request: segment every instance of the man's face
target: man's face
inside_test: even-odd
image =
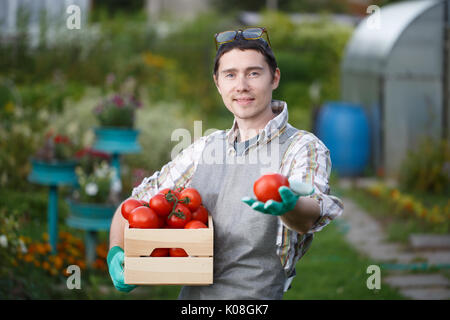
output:
[[[246,50],[234,49],[221,56],[217,74],[213,79],[226,107],[239,119],[256,119],[270,108],[270,103],[272,99],[272,91],[278,87],[280,76],[280,72],[277,67],[273,79],[269,66],[261,53],[255,50]]]

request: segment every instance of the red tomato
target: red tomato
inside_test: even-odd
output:
[[[157,248],[153,250],[150,256],[153,257],[165,257],[169,256],[169,248]]]
[[[201,204],[202,200],[201,196],[197,190],[193,188],[185,188],[181,193],[179,198],[191,211],[195,211]]]
[[[184,249],[180,248],[170,248],[169,251],[169,256],[172,257],[188,257],[188,255]]]
[[[159,225],[158,223],[158,228],[164,228],[166,225],[166,218],[162,217],[158,215],[158,219]]]
[[[185,229],[194,229],[203,228],[207,228],[207,227],[203,222],[196,220],[192,220],[186,224],[184,228]]]
[[[184,228],[184,227],[191,219],[192,215],[190,211],[185,205],[178,203],[174,210],[168,217],[166,221],[166,223],[169,227],[176,228]]]
[[[149,203],[143,200],[137,200],[143,205],[149,205]]]
[[[129,215],[129,222],[130,228],[159,228],[159,223],[158,216],[150,207],[141,206],[133,210]]]
[[[163,217],[167,217],[170,213],[171,212],[173,207],[173,203],[169,202],[166,198],[166,195],[159,193],[152,197],[149,202],[149,206],[160,216]]]
[[[167,195],[169,193],[174,194],[172,195],[176,195],[174,196],[179,199],[180,196],[180,192],[173,190],[169,188],[166,188],[161,190],[157,193],[161,193]]]
[[[253,189],[255,195],[259,201],[264,202],[272,199],[273,200],[280,202],[282,201],[281,197],[278,191],[279,187],[284,186],[289,187],[289,183],[287,178],[284,175],[276,174],[269,174],[261,176],[254,184]]]
[[[170,226],[166,223],[163,228],[164,229],[180,229],[178,227],[174,227]]]
[[[200,205],[198,209],[192,212],[192,220],[197,220],[202,222],[205,224],[207,224],[208,220],[208,212],[206,208],[202,205]]]
[[[180,193],[186,188],[180,186],[180,187],[175,188],[175,192],[176,191]]]
[[[141,200],[131,199],[129,199],[124,202],[123,203],[121,207],[121,212],[124,218],[128,220],[129,216],[130,213],[136,208],[142,206]]]

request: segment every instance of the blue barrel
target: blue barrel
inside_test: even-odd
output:
[[[316,125],[318,138],[327,146],[330,151],[333,170],[337,172],[339,176],[355,176],[362,175],[369,162],[370,148],[370,130],[368,117],[360,105],[344,102],[328,102],[322,106],[317,117],[317,121]]]

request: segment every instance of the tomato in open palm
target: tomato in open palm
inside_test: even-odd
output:
[[[253,188],[255,196],[260,202],[265,202],[272,199],[276,201],[281,202],[282,200],[278,190],[281,186],[285,186],[289,187],[289,183],[287,178],[280,174],[269,174],[261,176],[254,184]]]

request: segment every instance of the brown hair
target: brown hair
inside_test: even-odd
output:
[[[277,67],[277,63],[274,55],[270,47],[264,39],[248,40],[244,39],[240,33],[237,38],[233,41],[226,43],[222,44],[219,48],[216,54],[214,61],[214,69],[213,73],[216,77],[219,66],[219,62],[222,55],[234,49],[247,50],[255,50],[260,52],[264,57],[270,68],[271,73],[273,78]]]

